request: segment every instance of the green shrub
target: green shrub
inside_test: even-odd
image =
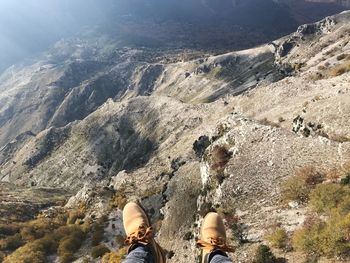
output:
[[[125,190],[122,186],[120,189],[119,188],[113,198],[112,203],[112,207],[114,207],[118,208],[122,210],[127,203],[128,201],[127,197],[125,193]]]
[[[345,217],[334,211],[333,210],[328,221],[324,222],[317,218],[308,219],[305,223],[303,227],[295,232],[293,238],[293,246],[297,249],[305,252],[310,255],[334,257],[343,256],[349,256],[350,246],[349,242],[350,220],[350,212]]]
[[[3,236],[10,236],[15,234],[19,232],[20,226],[17,224],[0,224],[0,237]]]
[[[331,209],[335,208],[341,203],[345,196],[350,194],[349,188],[346,187],[346,188],[338,184],[320,184],[322,185],[318,185],[314,190],[313,189],[310,195],[310,206],[317,212],[329,212],[332,210]]]
[[[81,247],[82,243],[85,238],[85,235],[80,226],[76,225],[68,225],[70,226],[65,226],[61,227],[54,232],[55,238],[60,241],[59,242],[57,253],[59,257],[61,262],[65,263],[67,262],[71,262],[74,257],[74,253]]]
[[[74,253],[79,249],[82,243],[82,240],[74,236],[68,236],[60,241],[57,252],[60,259],[63,263],[67,262],[71,262],[74,257]]]
[[[27,244],[19,248],[14,252],[5,258],[4,263],[44,263],[48,262],[47,256],[46,252],[51,250],[48,247],[46,242],[42,240],[38,240]]]
[[[254,258],[253,263],[273,263],[277,262],[277,260],[273,253],[271,251],[269,247],[265,245],[259,245],[259,248],[258,246],[255,256],[255,260]]]
[[[92,246],[96,246],[102,242],[104,237],[104,226],[97,223],[95,223],[92,228],[92,233],[91,242]]]
[[[123,261],[123,259],[125,259],[127,252],[127,248],[125,247],[123,248],[122,248],[116,252],[113,252],[105,254],[102,259],[102,263],[119,263]]]
[[[265,239],[270,242],[271,246],[277,248],[282,249],[287,247],[288,243],[288,236],[284,228],[279,227],[274,229],[270,233],[265,236]]]
[[[91,253],[92,258],[96,259],[97,258],[104,256],[105,254],[110,252],[110,251],[105,245],[101,244],[92,248]]]
[[[8,250],[13,251],[23,245],[24,243],[20,234],[15,234],[15,235],[8,237],[4,239],[0,240],[0,250]]]
[[[292,243],[293,241],[293,247],[297,249],[305,252],[309,254],[321,254],[320,251],[320,247],[319,245],[320,241],[320,237],[325,227],[325,222],[321,221],[319,218],[315,217],[309,217],[311,218],[307,218],[305,222],[303,227],[295,232],[293,236]]]
[[[61,254],[59,257],[60,259],[60,263],[70,263],[74,261],[75,260],[74,253],[69,252],[65,252],[67,253]]]
[[[344,186],[349,185],[350,185],[350,173],[345,176],[346,177],[341,178],[340,184]]]
[[[282,199],[286,201],[298,201],[304,203],[308,201],[310,192],[318,184],[323,182],[325,178],[325,174],[321,173],[312,167],[305,167],[296,172],[295,176],[289,178],[282,183],[281,187]]]

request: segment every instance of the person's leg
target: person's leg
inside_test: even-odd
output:
[[[150,250],[146,247],[141,245],[136,247],[129,252],[126,258],[123,262],[124,263],[155,263]]]
[[[232,260],[226,255],[228,254],[223,253],[220,251],[222,253],[216,253],[214,252],[212,257],[209,257],[209,262],[212,263],[232,263]]]
[[[204,219],[201,227],[200,236],[200,240],[198,240],[197,244],[202,250],[202,263],[232,263],[225,252],[233,252],[234,250],[233,248],[227,245],[226,234],[225,226],[221,217],[216,213],[208,213]]]
[[[125,231],[127,235],[126,244],[129,245],[128,254],[124,262],[122,263],[165,263],[166,259],[165,254],[160,246],[155,242],[153,234],[153,230],[147,215],[142,207],[134,202],[130,202],[124,207],[123,212],[123,222]]]

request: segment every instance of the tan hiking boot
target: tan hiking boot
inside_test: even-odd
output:
[[[224,224],[222,218],[216,213],[211,212],[207,214],[203,221],[200,232],[200,238],[197,242],[198,247],[202,248],[202,263],[208,263],[210,256],[212,252],[218,252],[218,254],[226,255],[224,252],[234,252],[234,248],[231,247],[226,244],[226,233]]]
[[[155,242],[153,234],[153,230],[151,226],[150,221],[147,215],[142,207],[136,203],[130,202],[123,208],[123,222],[125,231],[127,235],[127,238],[125,242],[129,247],[128,252],[129,252],[138,244],[144,245],[149,248],[152,252],[155,263],[165,263],[166,261],[165,254],[161,247]]]

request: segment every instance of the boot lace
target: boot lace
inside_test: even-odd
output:
[[[152,238],[153,238],[153,231],[152,227],[140,226],[139,226],[138,230],[135,232],[129,235],[125,241],[126,246],[127,245],[130,245],[138,243],[143,243],[148,244],[150,243]]]
[[[197,241],[197,245],[202,248],[208,248],[213,249],[211,250],[217,249],[224,252],[233,252],[235,251],[233,247],[227,245],[224,239],[220,237],[216,238],[209,238],[209,242],[203,240],[199,240]]]

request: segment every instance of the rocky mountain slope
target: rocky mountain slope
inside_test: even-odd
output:
[[[84,207],[84,221],[106,216],[103,244],[116,251],[120,246],[114,239],[114,234],[123,235],[120,226],[120,205],[127,200],[140,200],[149,212],[158,232],[157,238],[168,252],[169,262],[185,262],[197,260],[198,252],[194,247],[199,221],[205,213],[213,209],[239,217],[245,241],[232,256],[236,262],[250,262],[255,247],[264,240],[265,231],[276,221],[290,233],[301,226],[309,210],[302,204],[283,205],[280,201],[280,183],[303,167],[312,166],[325,172],[344,166],[350,159],[350,89],[350,11],[313,24],[303,25],[293,34],[256,48],[214,56],[188,53],[180,56],[152,52],[147,49],[113,49],[113,44],[108,39],[90,43],[85,42],[59,43],[41,62],[22,68],[10,68],[1,76],[0,109],[0,181],[37,189],[48,187],[77,192],[66,205],[67,210]],[[89,244],[85,242],[76,254],[77,262],[100,262],[86,255],[90,250]],[[303,254],[291,251],[282,255],[293,262],[303,262]],[[111,209],[108,204],[113,201],[118,208]]]

